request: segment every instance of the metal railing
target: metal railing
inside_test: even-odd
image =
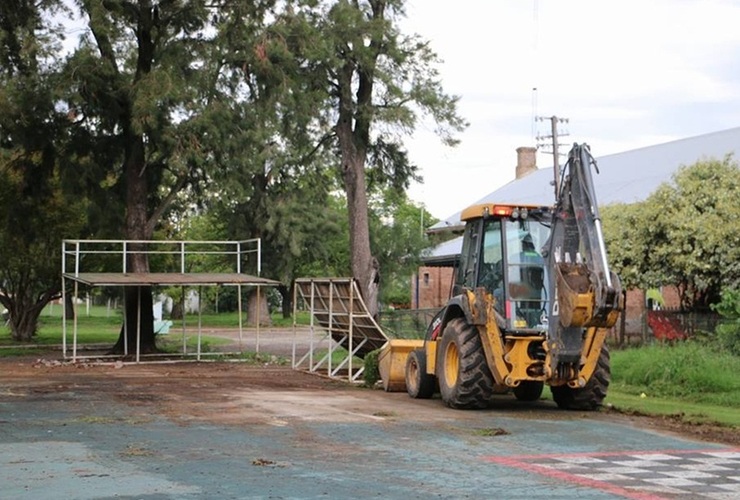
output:
[[[62,274],[70,273],[77,277],[82,271],[83,262],[90,262],[89,270],[93,266],[102,266],[101,271],[128,273],[129,256],[142,255],[157,257],[150,264],[159,264],[158,272],[177,272],[182,273],[204,271],[198,268],[216,261],[225,264],[230,272],[241,273],[246,260],[253,260],[257,277],[261,272],[261,239],[253,239],[238,241],[203,241],[183,240],[179,241],[157,240],[75,240],[69,239],[62,242]],[[220,260],[218,256],[227,256]]]

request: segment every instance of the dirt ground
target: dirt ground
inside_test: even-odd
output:
[[[450,418],[450,412],[454,412],[456,418],[464,418],[465,413],[447,409],[437,400],[438,405],[424,406],[422,411],[404,394],[351,386],[347,383],[293,370],[288,366],[226,362],[194,362],[127,364],[64,363],[50,359],[26,357],[22,358],[0,358],[0,399],[42,399],[52,394],[76,405],[76,395],[84,395],[79,404],[88,404],[93,401],[115,400],[138,410],[142,418],[152,414],[158,414],[185,425],[197,421],[226,425],[265,423],[283,425],[294,418],[320,422],[330,416],[336,422],[337,416],[349,422],[392,416],[400,421],[405,418],[438,420]],[[740,445],[740,432],[720,426],[687,424],[678,417],[663,418],[621,414],[608,409],[593,417],[624,421],[642,429],[649,428],[693,439],[736,446]],[[508,417],[520,410],[516,407],[506,410]],[[568,412],[551,411],[554,419]],[[523,416],[529,410],[521,410]]]

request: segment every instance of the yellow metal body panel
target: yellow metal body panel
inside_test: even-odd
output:
[[[486,322],[484,325],[477,325],[481,339],[488,366],[492,373],[496,384],[505,385],[510,373],[510,367],[503,361],[505,356],[501,333],[496,323],[493,307],[493,298],[492,294],[484,294],[483,303],[479,303],[481,295],[468,291],[468,297],[471,310],[478,308],[485,308],[486,312],[485,314]]]
[[[425,342],[427,343],[425,344],[426,362],[426,370],[427,374],[432,375],[436,375],[436,357],[437,347],[439,343],[439,340]]]
[[[510,373],[505,381],[507,386],[517,386],[521,380],[530,380],[543,381],[546,379],[544,369],[544,362],[530,358],[529,347],[531,343],[540,343],[544,341],[544,336],[521,336],[507,338],[505,360],[511,367]]]
[[[392,339],[385,343],[381,349],[378,358],[378,366],[384,390],[388,392],[400,392],[406,390],[405,373],[405,367],[407,359],[412,350],[423,348],[424,344],[424,340]]]

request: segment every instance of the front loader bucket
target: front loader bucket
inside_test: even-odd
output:
[[[388,392],[401,392],[406,390],[405,373],[406,360],[411,352],[416,349],[420,349],[424,347],[424,340],[393,339],[386,342],[381,349],[378,358],[380,374],[384,390]]]

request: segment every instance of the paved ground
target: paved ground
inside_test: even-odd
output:
[[[740,498],[740,448],[730,443],[699,441],[657,430],[647,420],[606,413],[562,412],[546,401],[529,405],[502,398],[489,411],[463,412],[444,408],[439,400],[416,401],[403,394],[358,388],[277,366],[249,366],[231,363],[196,363],[104,366],[70,365],[25,360],[0,363],[0,499],[194,498],[502,498],[597,499],[628,498]]]

